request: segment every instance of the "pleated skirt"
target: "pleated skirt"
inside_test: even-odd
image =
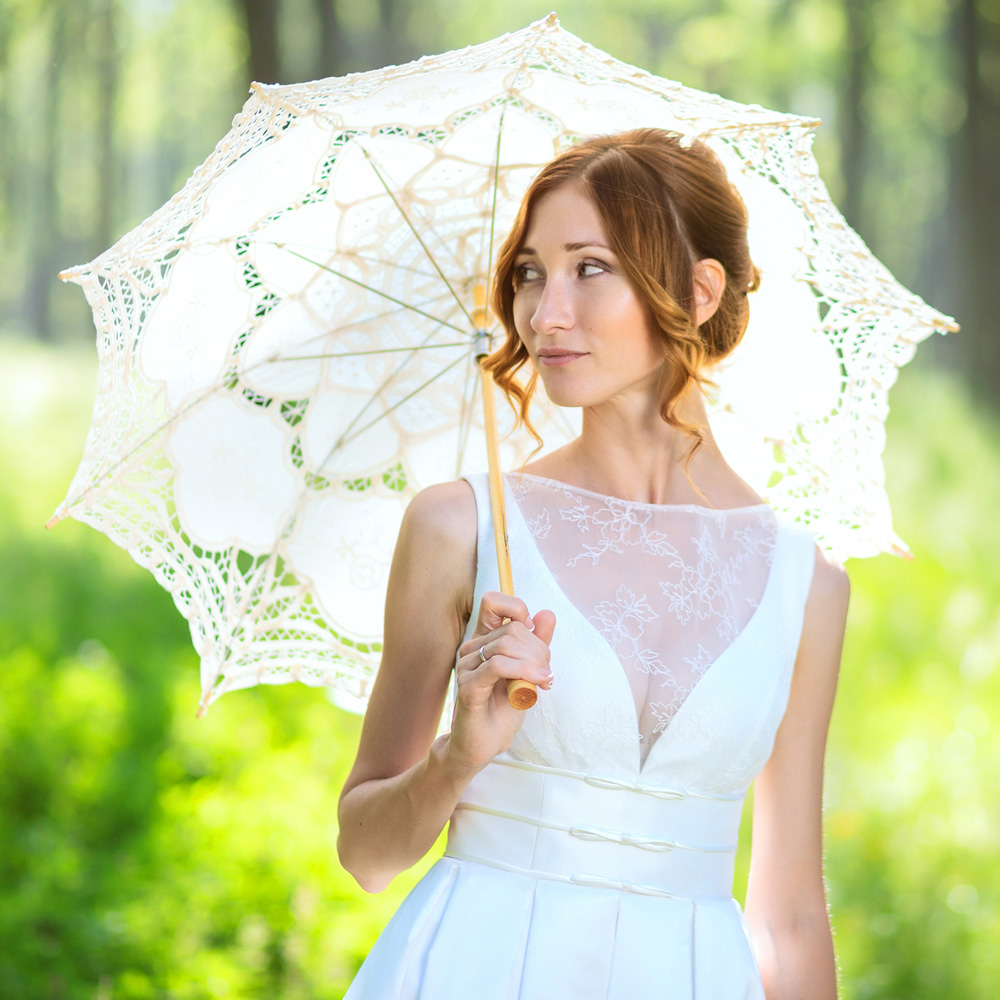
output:
[[[739,903],[734,900],[666,898],[613,889],[551,881],[445,856],[419,882],[382,933],[346,994],[344,1000],[765,1000]]]

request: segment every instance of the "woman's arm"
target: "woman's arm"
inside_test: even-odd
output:
[[[768,1000],[834,1000],[837,994],[835,961],[822,872],[822,788],[825,746],[840,664],[850,586],[843,568],[831,563],[818,553],[786,712],[778,731],[772,755],[755,782],[751,865],[746,902],[746,915]]]
[[[484,595],[474,637],[462,647],[457,667],[459,687],[452,733],[434,739],[459,645],[472,609],[476,562],[477,516],[474,495],[465,482],[434,486],[418,495],[407,508],[393,560],[387,594],[383,655],[365,719],[358,755],[340,798],[338,851],[343,865],[367,891],[382,891],[396,874],[417,862],[434,844],[469,781],[492,757],[508,747],[524,716],[507,706],[504,678],[523,677],[544,687],[549,684],[548,645],[554,625],[552,612],[539,612],[533,624],[522,601],[499,594]],[[478,651],[485,646],[486,663]]]

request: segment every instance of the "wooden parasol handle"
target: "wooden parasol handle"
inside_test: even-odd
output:
[[[481,383],[486,434],[490,492],[499,577],[501,592],[514,596],[507,530],[503,487],[499,459],[493,379],[490,372],[482,367],[483,355],[478,358]],[[508,702],[514,708],[523,711],[533,706],[537,699],[537,687],[526,680],[508,680],[507,690]]]

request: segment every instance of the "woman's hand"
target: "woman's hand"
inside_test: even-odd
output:
[[[555,615],[550,610],[539,611],[532,617],[523,601],[501,593],[489,592],[482,597],[475,632],[460,648],[456,666],[457,698],[447,754],[458,773],[472,775],[484,767],[494,756],[508,749],[525,716],[524,712],[511,708],[507,700],[506,681],[512,679],[525,679],[546,690],[551,687],[550,644],[555,626]]]

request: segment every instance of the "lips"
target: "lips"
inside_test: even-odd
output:
[[[585,356],[587,352],[576,351],[555,347],[548,347],[540,350],[537,355],[539,364],[543,366],[550,367],[560,366],[568,364]]]

